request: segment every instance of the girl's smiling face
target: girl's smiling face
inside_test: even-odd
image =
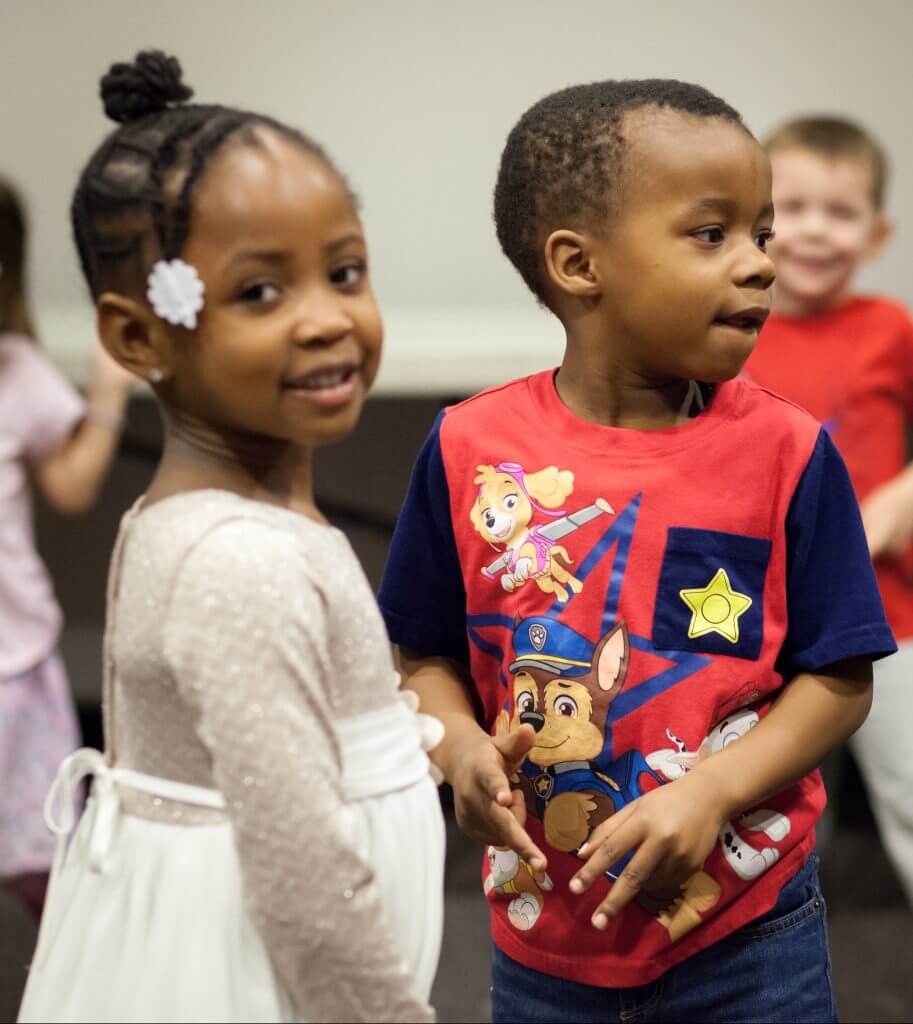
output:
[[[253,435],[308,447],[339,440],[353,429],[379,365],[383,327],[370,285],[364,235],[350,195],[337,173],[320,157],[264,128],[257,128],[255,144],[231,139],[206,169],[195,189],[190,233],[181,257],[196,269],[205,285],[205,302],[194,337],[178,339],[172,347],[168,404],[226,434]]]

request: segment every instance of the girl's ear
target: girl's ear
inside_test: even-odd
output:
[[[159,382],[172,374],[171,345],[167,329],[160,319],[141,302],[113,292],[105,292],[98,299],[96,305],[97,331],[102,344],[110,356],[120,365],[135,375],[148,381]]]
[[[545,242],[544,251],[545,265],[550,282],[563,294],[584,298],[596,297],[601,290],[598,273],[592,257],[587,236],[567,229],[560,229],[551,233]]]

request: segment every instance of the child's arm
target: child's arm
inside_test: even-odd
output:
[[[85,416],[74,432],[41,457],[35,468],[35,475],[41,491],[52,506],[60,512],[70,514],[84,511],[94,502],[116,450],[130,385],[134,378],[123,370],[109,357],[100,344],[96,344],[93,373],[88,396],[88,408]]]
[[[209,756],[214,786],[224,795],[240,863],[247,907],[299,1019],[314,1021],[428,1022],[435,1018],[432,1010],[417,994],[390,927],[373,865],[361,854],[363,837],[354,832],[359,818],[348,814],[343,793],[343,769],[333,718],[341,713],[330,694],[346,694],[347,680],[333,676],[331,595],[323,590],[306,555],[284,532],[238,517],[211,530],[184,560],[167,609],[163,609],[165,652],[171,674]],[[414,899],[424,898],[419,886]]]
[[[478,725],[467,688],[456,662],[443,658],[422,658],[405,648],[397,648],[397,660],[406,688],[414,690],[419,696],[422,711],[440,719],[445,726],[445,737],[429,755],[453,789],[457,821],[464,833],[481,843],[510,847],[537,872],[546,870],[546,858],[518,822],[524,816],[519,806],[523,801],[522,792],[510,788],[509,775],[515,772],[534,743],[535,733],[532,727],[524,726],[516,733],[492,737]]]
[[[860,657],[833,666],[827,672],[798,674],[785,688],[769,713],[754,729],[682,777],[640,798],[596,828],[581,855],[587,862],[571,882],[572,891],[583,892],[628,850],[638,850],[593,915],[593,924],[601,929],[643,888],[675,892],[701,866],[717,841],[722,823],[799,779],[815,768],[829,751],[847,739],[864,722],[873,698],[871,661]]]
[[[905,548],[913,536],[913,463],[910,463],[897,475],[868,494],[860,506],[871,558],[875,559],[883,555],[897,555]]]
[[[787,682],[768,714],[746,735],[681,778],[639,798],[595,830],[582,855],[589,861],[572,882],[573,891],[581,891],[627,850],[639,848],[592,919],[599,928],[645,884],[657,896],[669,897],[701,865],[716,843],[720,826],[733,815],[797,780],[817,765],[826,753],[855,731],[867,715],[871,701],[871,661],[897,650],[880,601],[852,486],[843,462],[825,431],[820,431],[813,451],[793,493],[785,525],[787,630],[776,666]]]

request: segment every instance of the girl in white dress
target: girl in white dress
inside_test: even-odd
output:
[[[443,823],[425,752],[440,738],[440,724],[417,714],[400,695],[383,626],[364,577],[343,535],[326,524],[314,504],[310,451],[351,431],[377,369],[383,331],[369,284],[363,231],[344,180],[314,142],[265,116],[191,104],[175,59],[145,51],[131,64],[114,65],[101,83],[106,112],[122,125],[104,141],[84,171],[73,201],[74,232],[105,345],[119,363],[153,384],[167,426],[163,458],[146,496],[124,517],[110,576],[104,687],[106,754],[83,750],[64,761],[45,810],[60,839],[44,919],[21,1010],[21,1021],[426,1021],[442,926]],[[74,829],[72,799],[80,778],[93,781],[87,809]]]

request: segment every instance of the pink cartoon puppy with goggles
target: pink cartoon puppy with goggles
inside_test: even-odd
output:
[[[508,593],[532,579],[544,593],[554,594],[560,602],[566,602],[573,593],[580,593],[584,584],[569,571],[573,561],[565,548],[556,541],[603,513],[612,513],[612,507],[600,497],[593,505],[569,515],[560,507],[573,490],[574,478],[573,472],[552,466],[529,474],[518,463],[504,462],[497,465],[478,465],[474,483],[479,486],[478,496],[470,511],[470,520],[486,542],[501,553],[500,557],[482,569],[483,575],[492,580],[500,577],[501,586]],[[543,525],[530,525],[537,511],[553,520]]]

